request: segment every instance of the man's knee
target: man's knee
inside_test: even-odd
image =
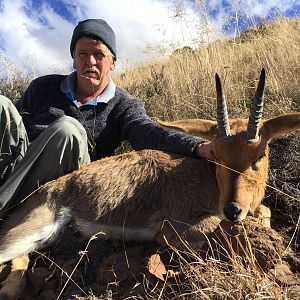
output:
[[[9,112],[10,116],[12,114],[18,114],[17,110],[15,106],[12,102],[11,100],[6,97],[2,95],[0,95],[0,112],[5,111]]]
[[[73,117],[65,116],[56,121],[50,125],[48,129],[52,131],[55,135],[56,136],[63,139],[70,139],[74,138],[74,137],[83,141],[87,141],[87,135],[85,130],[81,123]]]
[[[0,107],[7,107],[11,105],[12,104],[11,100],[6,97],[2,95],[0,95]]]

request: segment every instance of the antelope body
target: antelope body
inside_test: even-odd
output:
[[[248,214],[258,217],[265,225],[269,226],[270,211],[261,204],[264,194],[268,170],[268,142],[273,138],[300,129],[300,113],[289,114],[262,121],[261,116],[265,75],[263,69],[250,114],[249,121],[244,119],[228,119],[225,100],[220,80],[216,75],[218,107],[217,121],[195,119],[170,122],[161,122],[162,126],[210,139],[213,147],[215,162],[152,150],[133,152],[96,161],[70,174],[66,175],[46,184],[35,192],[6,218],[1,229],[0,242],[0,264],[13,259],[13,273],[4,283],[0,294],[10,299],[17,298],[17,293],[13,292],[11,283],[22,285],[20,278],[18,284],[13,279],[28,265],[28,258],[20,258],[34,250],[41,248],[53,239],[70,219],[74,219],[80,230],[88,237],[101,231],[108,237],[130,240],[152,240],[161,243],[167,242],[180,247],[179,236],[195,247],[200,247],[205,238],[204,234],[213,231],[220,219],[224,218],[235,222],[243,220]]]

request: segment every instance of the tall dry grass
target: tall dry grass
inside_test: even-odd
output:
[[[145,100],[148,112],[153,118],[168,119],[174,119],[190,117],[211,118],[215,117],[215,101],[214,76],[217,71],[222,78],[231,116],[247,116],[247,109],[250,104],[250,100],[253,95],[261,68],[265,68],[267,72],[267,85],[264,115],[267,117],[290,111],[300,110],[300,93],[299,89],[300,79],[300,24],[299,20],[280,19],[270,25],[258,27],[242,34],[240,38],[232,40],[224,39],[208,44],[200,44],[198,50],[193,50],[187,47],[173,52],[172,56],[168,59],[129,70],[115,77],[117,84],[139,97]]]
[[[26,88],[34,77],[34,74],[29,74],[21,68],[17,66],[7,59],[3,52],[0,51],[0,95],[3,95],[10,99],[14,102],[21,97],[22,93],[24,92]]]

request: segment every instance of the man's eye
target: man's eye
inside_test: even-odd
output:
[[[96,59],[100,60],[104,58],[105,56],[103,53],[99,52],[94,55],[96,55]]]

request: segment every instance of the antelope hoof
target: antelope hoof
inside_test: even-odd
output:
[[[258,218],[258,222],[264,227],[271,228],[271,212],[269,208],[263,205],[261,205],[256,209],[254,217]]]

